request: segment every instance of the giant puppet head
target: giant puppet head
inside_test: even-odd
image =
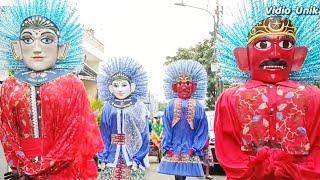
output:
[[[191,77],[187,75],[183,74],[184,75],[180,75],[172,85],[172,88],[175,93],[176,93],[179,98],[184,99],[189,99],[196,90],[197,86],[198,85],[194,82],[193,82]]]
[[[59,30],[57,26],[50,20],[45,17],[41,16],[32,16],[25,19],[21,25],[20,34],[20,40],[12,43],[12,51],[14,55],[17,60],[23,60],[24,64],[30,69],[36,71],[42,71],[48,69],[52,67],[56,64],[57,59],[63,59],[66,57],[69,45],[65,44],[60,46],[58,45],[59,37]]]
[[[132,99],[142,99],[146,97],[147,93],[147,77],[146,73],[140,64],[131,58],[127,57],[114,57],[100,64],[100,68],[97,80],[98,89],[100,98],[104,101],[107,101],[113,103],[116,101],[125,101],[130,103]]]
[[[166,70],[166,76],[164,80],[164,84],[165,94],[168,99],[176,98],[187,99],[191,98],[200,100],[205,98],[206,94],[207,86],[207,75],[206,71],[202,65],[198,62],[193,60],[179,60],[169,64]]]
[[[135,90],[135,83],[132,82],[128,76],[122,73],[118,73],[112,76],[112,82],[108,87],[110,92],[114,95],[116,99],[120,99],[120,100],[128,98]]]
[[[296,47],[295,42],[296,29],[289,19],[277,16],[269,17],[261,21],[252,28],[248,36],[247,44],[247,48],[235,48],[234,53],[240,70],[245,71],[250,73],[253,80],[257,80],[268,83],[276,83],[288,79],[291,72],[296,71],[300,69],[307,55],[307,47]]]
[[[1,22],[0,20],[0,69],[10,70],[15,72],[36,71],[41,71],[51,69],[65,71],[78,71],[82,68],[84,57],[82,45],[83,29],[79,21],[78,13],[75,6],[70,1],[64,0],[15,0],[9,2],[9,8],[0,9]],[[6,66],[1,67],[2,63]]]
[[[305,83],[315,83],[320,81],[320,45],[319,18],[318,16],[293,13],[279,17],[270,17],[270,7],[279,7],[285,4],[287,9],[295,9],[300,6],[304,7],[319,6],[320,2],[305,0],[290,1],[284,0],[242,0],[231,5],[226,5],[227,9],[234,9],[235,6],[237,10],[225,11],[224,16],[232,21],[225,23],[218,24],[217,29],[218,32],[215,46],[216,50],[216,59],[220,65],[219,74],[222,81],[232,84],[235,83],[241,83],[253,79],[269,83],[274,83],[288,78],[289,71],[290,73],[289,79]],[[268,64],[261,64],[265,61]],[[304,47],[308,47],[308,51]],[[272,59],[276,61],[268,61]],[[303,65],[300,70],[301,63]],[[282,64],[281,60],[285,61]]]

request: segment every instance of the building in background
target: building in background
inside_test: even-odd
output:
[[[147,97],[143,99],[144,104],[146,105],[149,112],[150,112],[150,116],[154,116],[157,115],[159,108],[159,103],[155,97],[154,95],[149,92],[148,91]]]
[[[85,53],[84,67],[78,76],[84,83],[86,89],[88,94],[89,99],[97,98],[98,97],[97,92],[97,87],[96,80],[99,67],[99,63],[103,60],[104,49],[104,45],[94,36],[94,30],[92,29],[87,29],[84,34],[83,46]]]

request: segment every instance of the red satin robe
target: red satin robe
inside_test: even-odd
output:
[[[219,98],[216,104],[214,130],[216,137],[215,145],[217,158],[227,174],[227,179],[259,179],[263,180],[272,179],[284,179],[307,180],[320,179],[320,90],[313,86],[305,86],[293,81],[286,81],[280,82],[274,85],[266,84],[259,81],[251,80],[243,85],[226,90]]]
[[[34,138],[34,133],[31,114],[32,110],[32,105],[30,95],[30,84],[24,83],[13,77],[8,78],[3,84],[1,94],[1,139],[9,166],[16,167],[33,178],[40,179],[94,179],[98,174],[97,169],[93,157],[97,152],[103,149],[102,139],[93,113],[91,109],[83,83],[72,74],[66,74],[40,86],[38,93],[40,98],[36,105],[41,107],[40,124],[40,138]],[[42,157],[37,161],[35,157]]]

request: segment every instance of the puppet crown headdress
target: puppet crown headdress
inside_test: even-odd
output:
[[[266,35],[284,35],[292,37],[294,40],[296,37],[296,29],[292,22],[288,19],[284,17],[276,16],[271,16],[261,21],[254,26],[250,31],[248,35],[248,40],[247,42],[248,44],[258,37],[262,37]]]
[[[135,83],[135,91],[130,95],[137,99],[142,99],[146,97],[147,93],[147,76],[145,71],[140,64],[131,58],[127,57],[113,57],[108,60],[101,63],[97,81],[99,96],[103,101],[108,101],[113,99],[114,97],[108,88],[112,83],[112,81],[119,79],[126,79],[131,83]]]
[[[60,33],[59,30],[59,29],[56,24],[49,19],[43,16],[35,15],[36,16],[27,17],[23,22],[21,25],[20,31],[23,31],[24,29],[31,28],[36,29],[45,28],[53,30],[57,35],[58,37]]]
[[[280,0],[241,0],[241,2],[234,7],[230,8],[224,8],[224,14],[226,19],[232,17],[233,21],[231,23],[227,22],[220,24],[218,29],[217,50],[217,61],[219,62],[221,69],[221,76],[224,82],[237,83],[240,81],[245,81],[249,79],[250,75],[247,73],[240,71],[236,62],[233,52],[234,49],[240,47],[245,47],[254,39],[264,34],[282,34],[290,36],[296,39],[296,46],[304,46],[308,48],[308,54],[303,66],[299,71],[291,72],[290,79],[310,83],[320,82],[320,42],[319,15],[305,15],[297,13],[297,8],[308,8],[312,6],[319,7],[320,5],[320,1],[298,0],[294,1]],[[272,14],[272,8],[285,8],[289,9],[291,13],[283,14]],[[279,19],[279,22],[274,21],[274,18]]]
[[[169,64],[166,70],[166,75],[164,81],[164,85],[165,95],[167,99],[171,99],[176,98],[178,97],[176,93],[172,90],[172,84],[176,82],[179,77],[180,76],[185,75],[183,76],[188,76],[193,80],[191,81],[197,83],[197,87],[195,92],[193,93],[191,98],[197,99],[200,100],[204,99],[206,97],[207,87],[207,75],[206,71],[202,65],[198,62],[193,60],[179,60]]]
[[[23,70],[27,68],[22,61],[17,61],[14,56],[11,50],[11,43],[19,40],[21,31],[25,28],[32,27],[46,28],[51,29],[56,32],[59,37],[59,45],[69,43],[70,47],[69,47],[67,56],[62,60],[56,62],[55,69],[67,69],[72,70],[81,68],[84,58],[83,50],[81,46],[82,42],[83,29],[79,22],[79,18],[74,7],[69,5],[67,0],[13,0],[12,5],[0,8],[0,61],[6,66],[0,67],[1,69],[16,70]]]

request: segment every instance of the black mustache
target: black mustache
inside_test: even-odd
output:
[[[261,66],[259,67],[270,66],[280,66],[287,67],[288,65],[286,61],[279,59],[274,59],[265,61],[259,65]]]

